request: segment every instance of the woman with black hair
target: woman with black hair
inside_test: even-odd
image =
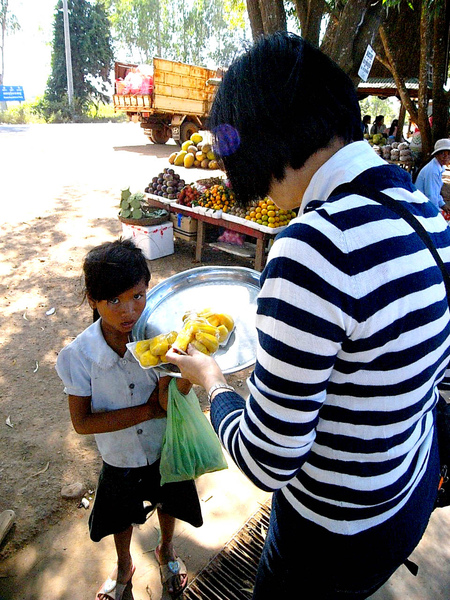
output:
[[[369,126],[371,122],[371,117],[370,115],[366,115],[363,117],[362,124],[363,134],[365,135],[369,135]]]
[[[371,136],[372,135],[381,134],[385,135],[386,133],[386,127],[384,124],[384,116],[382,115],[378,115],[375,119],[374,123],[370,131]]]
[[[281,209],[299,208],[299,215],[275,240],[262,276],[256,320],[258,343],[255,369],[249,381],[250,396],[246,401],[229,386],[214,360],[190,347],[186,356],[169,353],[184,377],[206,389],[211,402],[211,420],[226,449],[245,474],[260,488],[274,492],[270,523],[254,589],[255,600],[280,597],[360,600],[373,594],[408,557],[425,531],[436,498],[439,472],[434,410],[438,396],[437,385],[443,378],[450,354],[450,320],[442,273],[410,225],[371,197],[374,191],[382,190],[420,218],[450,269],[450,231],[437,212],[412,185],[409,173],[382,160],[362,138],[360,109],[353,84],[335,63],[300,37],[285,32],[263,38],[230,66],[218,90],[209,119],[216,147],[238,199],[243,203],[269,195]]]

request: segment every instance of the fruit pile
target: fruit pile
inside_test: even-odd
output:
[[[203,136],[198,133],[193,133],[191,138],[183,143],[179,152],[172,153],[169,157],[169,163],[178,166],[183,166],[186,168],[192,168],[217,169],[219,168],[218,163],[213,153],[211,145],[203,142]]]
[[[174,200],[178,198],[181,191],[185,185],[185,181],[181,179],[179,174],[175,173],[173,169],[169,168],[165,168],[163,173],[159,173],[158,176],[153,177],[152,180],[145,189],[146,193],[157,195],[165,198]]]
[[[234,327],[234,320],[230,315],[223,313],[216,313],[208,308],[199,312],[193,311],[186,312],[183,318],[184,325],[182,329],[179,333],[172,346],[176,349],[182,352],[186,352],[188,345],[191,344],[198,350],[206,354],[212,354],[217,351],[219,344],[225,342]]]
[[[216,184],[204,191],[196,202],[196,204],[205,208],[210,208],[214,210],[221,210],[224,212],[230,212],[231,207],[233,207],[236,203],[234,192],[228,187],[222,184]]]
[[[280,209],[268,198],[264,198],[263,200],[257,201],[253,201],[247,209],[236,206],[231,207],[229,213],[247,220],[272,228],[286,226],[297,214],[293,211]]]
[[[186,185],[181,191],[178,196],[177,203],[189,207],[198,204],[198,200],[200,199],[201,195],[200,191],[191,185]]]
[[[166,352],[172,347],[182,352],[186,352],[188,345],[192,344],[196,349],[208,355],[216,352],[220,344],[226,342],[234,326],[234,320],[230,315],[223,313],[216,313],[208,308],[199,312],[189,311],[183,317],[183,327],[179,333],[175,331],[162,334],[147,340],[138,341],[135,346],[134,351],[142,367],[147,368],[154,367],[167,362]]]

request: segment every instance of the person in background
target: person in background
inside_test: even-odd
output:
[[[386,127],[384,124],[384,116],[382,115],[378,115],[375,119],[375,121],[370,131],[370,134],[373,135],[380,133],[384,135],[386,135]]]
[[[363,135],[369,135],[369,126],[371,122],[371,116],[369,115],[365,115],[363,118],[362,123]]]
[[[398,125],[398,119],[394,119],[392,122],[388,132],[388,140],[393,141],[395,141],[397,135]]]
[[[431,155],[431,159],[420,171],[415,182],[415,186],[419,190],[439,209],[450,213],[450,207],[447,206],[441,194],[443,185],[442,174],[444,173],[446,165],[450,164],[450,139],[440,139],[435,144],[434,149]]]
[[[424,533],[437,496],[440,467],[435,426],[435,406],[450,354],[450,315],[441,271],[415,231],[398,215],[371,198],[371,191],[383,191],[419,217],[445,262],[450,268],[450,229],[425,198],[412,186],[410,175],[398,166],[385,163],[363,139],[359,103],[351,79],[322,52],[294,34],[282,32],[261,39],[230,66],[215,96],[209,123],[215,139],[215,151],[221,158],[237,199],[245,205],[268,194],[281,209],[299,208],[299,214],[275,240],[262,275],[256,315],[257,342],[255,367],[248,383],[250,395],[246,401],[227,382],[214,359],[189,346],[187,356],[169,350],[167,358],[179,367],[183,377],[205,388],[211,401],[211,422],[234,461],[258,487],[272,492],[272,512],[253,592],[254,600],[310,598],[316,600],[362,600],[372,595],[408,557]],[[269,119],[271,130],[260,127],[263,119]],[[352,191],[341,185],[352,182]],[[280,132],[274,142],[272,131]]]

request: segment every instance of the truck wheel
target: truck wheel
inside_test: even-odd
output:
[[[165,144],[170,138],[170,129],[163,127],[165,128],[154,128],[150,130],[150,134],[148,136],[151,141],[155,144]]]
[[[190,139],[190,138],[194,133],[198,132],[199,129],[196,124],[193,123],[188,121],[184,121],[181,125],[180,132],[180,145],[186,141]]]

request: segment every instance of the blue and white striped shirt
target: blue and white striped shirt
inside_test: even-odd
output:
[[[390,519],[406,504],[426,472],[433,436],[433,409],[437,400],[437,384],[442,380],[450,355],[450,326],[448,304],[440,270],[418,236],[404,220],[375,201],[356,195],[327,198],[338,185],[356,179],[363,184],[383,191],[409,208],[430,234],[444,262],[450,266],[450,231],[441,215],[412,184],[409,174],[397,167],[384,163],[365,142],[355,142],[341,149],[316,172],[304,196],[299,215],[275,241],[262,277],[256,322],[259,340],[256,366],[249,382],[250,396],[246,403],[236,394],[219,394],[213,401],[211,415],[214,426],[233,459],[258,486],[269,491],[280,489],[297,513],[335,533],[353,535]]]

